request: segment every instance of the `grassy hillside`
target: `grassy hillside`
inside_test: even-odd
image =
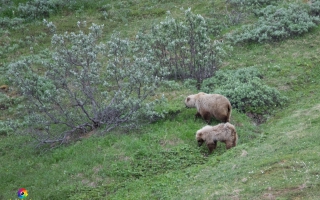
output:
[[[263,82],[278,89],[281,93],[289,98],[289,102],[284,108],[276,110],[274,115],[268,115],[265,123],[258,125],[245,114],[233,110],[231,122],[236,126],[240,141],[236,147],[226,151],[224,144],[219,143],[217,150],[212,155],[206,156],[207,151],[206,147],[198,148],[195,139],[195,132],[206,124],[202,119],[194,120],[195,109],[186,109],[183,102],[187,95],[198,92],[179,83],[158,90],[157,95],[165,94],[169,103],[164,109],[171,110],[166,118],[145,126],[140,129],[123,132],[119,129],[105,135],[99,128],[71,144],[58,146],[52,149],[35,148],[34,140],[28,136],[14,133],[0,132],[0,199],[16,199],[18,188],[25,188],[29,191],[28,199],[190,199],[318,199],[320,195],[320,134],[320,95],[319,91],[320,79],[320,26],[301,36],[276,42],[261,44],[252,43],[234,47],[223,64],[224,69],[238,69],[255,65],[263,74]],[[77,21],[84,21],[88,24],[92,23],[105,24],[105,38],[109,37],[113,30],[117,30],[129,37],[133,38],[137,30],[144,26],[148,26],[165,18],[167,9],[177,17],[183,17],[179,7],[191,7],[193,12],[208,17],[220,16],[219,20],[225,20],[225,1],[141,1],[123,1],[121,5],[110,1],[99,1],[98,5],[109,4],[113,6],[106,19],[97,5],[86,8],[79,7],[76,11],[66,10],[53,15],[47,20],[56,23],[58,32],[78,31]],[[26,23],[22,29],[8,29],[9,33],[1,35],[0,43],[7,48],[2,51],[0,63],[1,70],[0,85],[6,84],[14,88],[3,75],[8,63],[22,56],[38,52],[50,46],[50,33],[38,20]],[[11,108],[0,110],[0,120],[14,119],[19,117],[18,106],[24,103],[17,101]],[[240,25],[226,27],[222,32],[229,32]],[[15,98],[14,90],[10,90],[9,95]],[[248,18],[241,23],[249,22],[254,19]],[[212,125],[220,122],[213,120]]]

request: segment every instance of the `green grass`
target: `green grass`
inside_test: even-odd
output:
[[[224,67],[234,69],[256,65],[263,73],[265,83],[278,89],[289,98],[289,103],[285,108],[276,111],[275,115],[269,116],[266,123],[257,126],[244,114],[233,110],[231,123],[236,126],[239,137],[239,145],[227,152],[224,145],[219,143],[217,150],[212,155],[206,156],[207,150],[205,146],[198,148],[195,139],[195,132],[206,124],[200,119],[194,120],[195,109],[185,109],[183,101],[186,96],[197,91],[184,88],[169,88],[158,92],[164,93],[168,99],[168,109],[172,111],[164,119],[130,132],[122,133],[118,130],[106,134],[101,130],[97,130],[94,135],[65,146],[58,146],[50,150],[34,147],[34,140],[28,136],[13,134],[0,134],[0,199],[16,199],[18,188],[25,187],[29,193],[28,199],[159,199],[313,199],[320,197],[320,134],[320,95],[319,91],[320,77],[320,27],[310,33],[278,43],[262,44],[253,44],[245,46],[237,46],[224,63]],[[179,7],[191,7],[197,13],[209,16],[212,3],[205,1],[160,1],[154,8],[152,2],[140,0],[138,5],[132,5],[132,18],[128,17],[127,26],[124,22],[103,20],[100,15],[90,10],[77,15],[53,16],[48,20],[56,23],[59,32],[79,30],[75,22],[86,20],[88,25],[92,22],[97,23],[105,23],[105,39],[116,29],[129,37],[133,37],[137,30],[165,17],[163,11],[169,10],[179,17]],[[27,29],[23,31],[10,30],[11,45],[28,36],[36,37],[46,28],[36,23],[26,24]],[[5,63],[29,53],[30,45],[20,45],[18,50],[6,53],[0,60],[1,71],[5,69]],[[16,106],[9,110],[0,110],[0,120],[17,117]],[[50,34],[44,38],[37,39],[36,52],[50,46]],[[0,85],[9,84],[2,73]],[[222,1],[217,1],[216,5],[223,10]],[[0,42],[7,41],[3,37]],[[16,95],[11,90],[12,96]],[[219,122],[213,121],[213,125]]]

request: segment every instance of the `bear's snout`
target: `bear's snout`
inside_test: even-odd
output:
[[[204,144],[204,140],[200,139],[199,141],[198,139],[198,145],[199,147],[202,146],[203,142]]]

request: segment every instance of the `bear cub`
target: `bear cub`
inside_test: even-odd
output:
[[[216,147],[217,145],[217,141],[224,142],[226,145],[226,149],[229,149],[236,146],[237,145],[238,137],[235,127],[231,124],[227,122],[228,123],[221,123],[215,126],[211,126],[207,125],[202,128],[196,132],[196,138],[199,148],[205,142],[209,150],[209,154],[211,154]]]

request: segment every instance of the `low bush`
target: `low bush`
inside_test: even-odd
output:
[[[58,0],[30,0],[28,1],[24,0],[20,0],[13,2],[12,1],[0,0],[0,5],[2,5],[0,8],[0,17],[5,17],[14,18],[16,17],[23,18],[30,21],[37,19],[47,18],[51,15],[59,12],[63,10],[77,11],[85,9],[99,8],[100,2],[94,4],[89,0],[70,1]]]
[[[225,96],[231,101],[232,107],[242,112],[248,113],[249,112],[259,114],[263,114],[270,113],[274,108],[281,107],[287,102],[287,98],[281,95],[279,91],[264,84],[262,80],[261,81],[262,76],[257,69],[250,67],[237,70],[219,70],[214,77],[204,80],[201,90],[207,93],[216,93],[221,94]]]
[[[309,15],[310,9],[306,4],[290,4],[285,7],[279,7],[271,5],[256,12],[257,15],[260,16],[258,20],[255,24],[251,25],[245,25],[240,28],[241,29],[227,36],[235,43],[252,42],[259,42],[261,43],[271,41],[276,41],[296,35],[300,35],[307,32],[311,29],[317,26],[317,24],[320,20],[319,21],[319,17]]]
[[[274,5],[278,3],[279,2],[281,2],[278,0],[228,0],[226,1],[232,5],[239,7],[240,6],[252,7],[253,8],[261,7],[269,5]]]
[[[11,102],[9,97],[8,96],[4,94],[0,91],[0,110],[2,110],[6,109],[10,106]]]
[[[17,13],[21,18],[30,19],[28,20],[40,19],[44,17],[47,18],[49,17],[51,13],[53,13],[56,8],[57,5],[52,1],[42,0],[33,0],[35,1],[30,1],[24,4],[23,3],[19,4],[18,9],[18,13]]]
[[[311,15],[316,16],[318,16],[319,18],[320,14],[320,0],[312,0],[310,5],[310,9]]]
[[[5,29],[9,28],[14,29],[19,29],[25,21],[25,19],[21,18],[14,18],[2,17],[4,18],[0,18],[0,28],[4,28]]]

